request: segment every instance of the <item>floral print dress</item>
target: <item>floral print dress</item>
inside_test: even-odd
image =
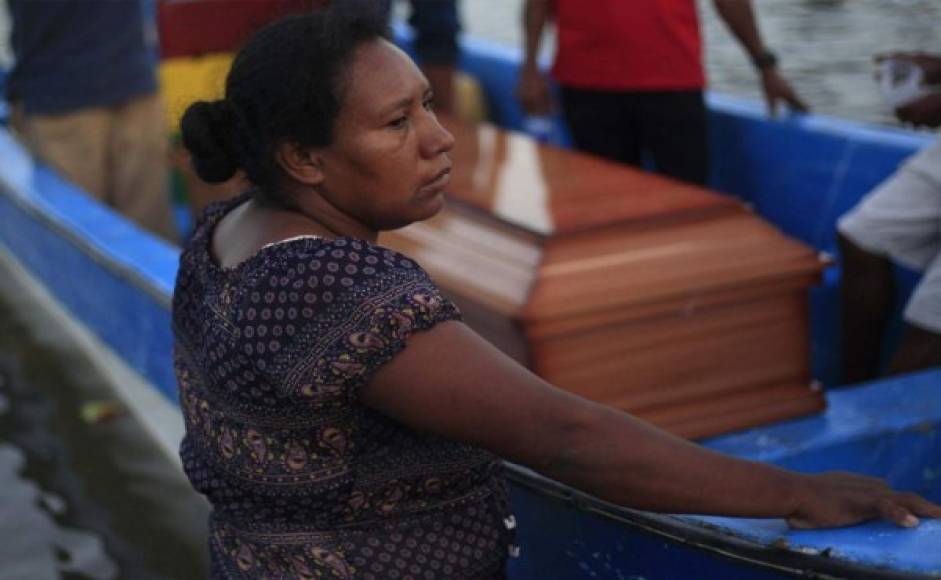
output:
[[[499,577],[512,540],[512,523],[500,461],[486,451],[411,429],[361,404],[358,394],[378,368],[406,346],[409,335],[460,316],[416,262],[378,245],[351,239],[300,238],[268,246],[234,268],[220,268],[210,254],[212,228],[229,211],[247,199],[243,196],[207,209],[181,257],[173,304],[175,369],[186,430],[180,453],[192,485],[212,503],[209,540],[212,578],[446,579]]]

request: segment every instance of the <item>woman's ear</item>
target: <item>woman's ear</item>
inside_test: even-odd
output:
[[[322,159],[315,147],[304,147],[295,142],[284,141],[278,145],[275,154],[276,161],[281,168],[288,176],[305,185],[312,186],[317,186],[324,180],[324,174],[322,168]]]

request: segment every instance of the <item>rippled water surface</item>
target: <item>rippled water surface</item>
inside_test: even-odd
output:
[[[941,52],[941,0],[753,0],[766,42],[778,52],[784,72],[816,112],[864,121],[895,124],[894,120],[883,105],[872,78],[871,55],[888,50],[920,50]],[[760,92],[753,72],[742,51],[716,14],[711,0],[697,0],[701,13],[707,52],[707,66],[712,88],[730,94],[760,98]],[[513,46],[520,46],[520,7],[523,0],[460,0],[465,29],[468,33]],[[0,3],[0,64],[8,59],[5,3]],[[399,14],[407,13],[407,3],[399,1]],[[585,9],[590,9],[593,0],[584,0]]]
[[[920,50],[941,52],[941,0],[753,0],[766,43],[779,54],[783,71],[816,112],[859,120],[883,123],[895,123],[882,104],[872,76],[872,54],[888,50]],[[711,0],[698,0],[706,44],[707,66],[711,87],[722,92],[757,98],[761,95],[754,73],[742,50],[716,14]],[[520,37],[519,16],[521,0],[463,0],[462,11],[467,32],[518,47]],[[593,0],[584,0],[585,9],[589,9]]]
[[[23,294],[11,294],[0,280],[0,580],[104,580],[194,579],[206,577],[206,506],[183,479],[180,470],[149,439],[140,423],[103,387],[101,376],[80,354],[62,341],[61,330],[53,324],[24,325],[17,318],[32,307],[23,304]],[[0,268],[0,276],[10,275]]]

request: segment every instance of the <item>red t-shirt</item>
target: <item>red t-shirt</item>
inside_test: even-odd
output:
[[[702,47],[698,16],[695,0],[555,0],[555,18],[558,34],[553,76],[563,85],[589,89],[610,90],[680,90],[701,89],[706,85],[702,61]]]
[[[307,12],[327,4],[327,0],[159,0],[158,5],[158,25],[162,58],[193,57],[210,53],[235,52],[252,33],[267,23],[290,14]]]

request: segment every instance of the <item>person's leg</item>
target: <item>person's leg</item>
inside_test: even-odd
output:
[[[566,120],[577,148],[581,151],[617,161],[637,166],[641,164],[640,148],[635,128],[631,124],[626,105],[626,97],[625,93],[586,90],[569,87],[561,87],[561,103]]]
[[[442,113],[451,114],[455,111],[455,92],[454,88],[455,80],[455,68],[453,64],[440,64],[430,63],[428,64],[422,64],[421,68],[423,72],[428,80],[434,94],[434,101],[436,110]]]
[[[106,194],[108,112],[103,109],[88,109],[60,115],[27,115],[17,107],[11,117],[12,128],[31,152],[58,172],[61,176],[78,186],[94,198],[104,201]]]
[[[888,374],[893,375],[902,374],[927,369],[932,367],[941,366],[941,333],[928,330],[908,323],[903,332],[902,338],[889,367]]]
[[[635,94],[636,113],[641,133],[641,147],[650,153],[658,173],[699,185],[706,185],[708,178],[708,150],[707,113],[701,90],[639,93]]]
[[[409,23],[415,30],[415,50],[422,69],[434,91],[436,104],[441,112],[452,113],[454,106],[454,76],[459,53],[457,38],[460,28],[456,0],[412,0]]]
[[[169,188],[169,144],[162,102],[156,94],[133,99],[113,109],[109,148],[109,163],[108,202],[123,214],[147,229],[170,241],[177,241],[177,235],[171,211]]]
[[[893,306],[894,281],[891,262],[896,262],[913,269],[925,271],[923,278],[906,307],[905,320],[914,327],[904,333],[897,360],[892,363],[891,370],[898,372],[924,359],[919,353],[930,347],[932,339],[923,332],[941,332],[941,267],[938,259],[941,235],[941,143],[937,143],[910,158],[897,172],[864,198],[858,206],[840,219],[838,225],[843,273],[841,293],[843,301],[843,382],[850,383],[877,377],[885,327]]]
[[[891,317],[895,294],[892,262],[886,257],[869,252],[858,246],[841,233],[838,237],[842,267],[842,283],[840,289],[841,306],[842,372],[842,382],[850,384],[873,379],[880,375],[882,346],[886,328]]]
[[[941,365],[941,254],[939,254],[926,271],[906,306],[904,316],[907,323],[898,347],[892,359],[889,370],[889,374],[899,374]],[[939,231],[941,231],[941,214],[938,215]]]

